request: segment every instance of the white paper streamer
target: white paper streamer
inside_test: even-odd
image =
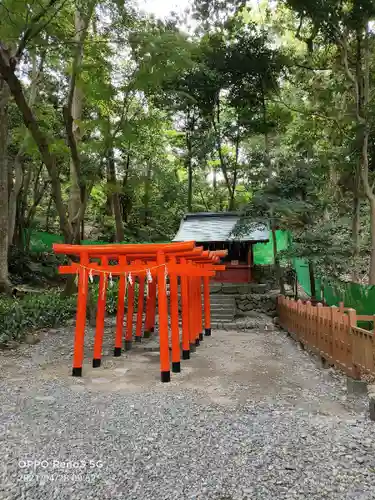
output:
[[[153,279],[152,280],[152,275],[150,269],[147,269],[146,273],[147,279],[147,283],[152,283]]]

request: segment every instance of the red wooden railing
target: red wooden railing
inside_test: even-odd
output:
[[[341,369],[352,378],[358,379],[367,374],[375,375],[375,345],[374,332],[357,327],[357,323],[363,321],[374,321],[375,316],[363,316],[357,315],[355,309],[345,308],[341,303],[340,308],[334,307],[326,307],[321,304],[314,306],[309,302],[296,301],[281,295],[278,300],[278,307],[279,321],[282,327],[294,336],[298,341],[307,346],[310,350],[319,355],[329,363]]]

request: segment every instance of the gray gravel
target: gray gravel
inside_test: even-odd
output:
[[[204,500],[287,499],[375,499],[375,424],[368,420],[364,399],[349,399],[344,392],[345,380],[331,370],[319,370],[308,353],[299,351],[294,342],[279,331],[217,332],[201,346],[190,362],[183,362],[184,373],[173,376],[171,384],[159,384],[157,353],[146,353],[139,345],[130,355],[115,360],[109,356],[105,358],[103,367],[94,371],[86,363],[82,380],[70,378],[72,328],[50,332],[38,345],[21,347],[17,352],[0,352],[0,499],[110,499],[143,500],[195,499]],[[104,352],[112,351],[112,332],[107,328]],[[88,331],[87,348],[92,347],[92,331]],[[75,462],[81,469],[69,468]]]

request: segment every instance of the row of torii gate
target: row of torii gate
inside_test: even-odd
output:
[[[181,350],[183,359],[187,360],[206,335],[211,336],[210,307],[210,280],[216,272],[225,270],[225,266],[219,264],[222,257],[226,255],[228,251],[204,251],[203,247],[197,247],[194,241],[181,243],[153,244],[76,245],[58,244],[53,245],[54,253],[65,254],[72,259],[71,265],[59,266],[59,274],[72,274],[77,276],[78,293],[72,376],[82,376],[82,367],[84,359],[84,343],[89,287],[89,281],[93,282],[95,276],[99,276],[99,290],[97,308],[93,358],[93,368],[101,367],[107,288],[113,285],[113,278],[118,278],[118,299],[116,325],[114,344],[114,357],[121,356],[123,348],[130,351],[133,341],[133,312],[137,300],[137,316],[135,332],[135,342],[141,342],[142,336],[147,339],[155,329],[156,305],[158,310],[158,326],[159,334],[161,382],[170,382],[170,345],[171,347],[172,370],[175,374],[181,371]],[[180,336],[179,289],[180,289],[182,329]],[[126,329],[124,335],[125,304],[127,307]],[[144,312],[144,297],[147,290],[146,308]],[[138,286],[138,296],[135,295],[135,282]],[[169,294],[166,292],[169,281]],[[204,309],[204,326],[202,317]]]

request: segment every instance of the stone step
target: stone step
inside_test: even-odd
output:
[[[211,318],[212,322],[214,320],[229,319],[233,320],[235,315],[234,314],[230,314],[223,312],[224,313],[211,314]]]
[[[215,322],[211,323],[212,334],[214,337],[215,333],[215,330],[237,331],[237,326],[235,322],[233,321],[217,321],[219,322]]]
[[[215,309],[224,308],[229,309],[233,309],[237,306],[236,305],[234,301],[232,302],[211,302],[210,307],[211,305],[211,309]]]
[[[211,305],[211,312],[214,313],[212,312],[229,311],[235,311],[235,307],[233,306],[217,306]]]
[[[211,311],[229,310],[233,310],[234,311],[236,309],[234,303],[232,306],[231,304],[225,305],[211,304]]]
[[[211,320],[212,318],[221,317],[235,317],[235,313],[232,311],[220,311],[216,312],[211,312]],[[202,321],[206,320],[205,319],[205,317],[203,314],[202,316]]]
[[[236,310],[235,305],[223,305],[211,304],[211,311],[219,311],[223,310],[230,311],[234,311]]]
[[[234,297],[228,296],[215,296],[211,295],[210,297],[210,301],[211,305],[215,304],[222,305],[222,304],[227,305],[225,304],[233,305],[235,304],[235,300]],[[204,303],[204,298],[202,295],[202,303]],[[181,301],[181,297],[179,295],[179,301]]]
[[[212,311],[211,314],[211,318],[218,317],[223,317],[221,316],[229,317],[233,317],[235,316],[235,312],[233,311]],[[204,317],[203,315],[202,317]]]
[[[211,282],[210,291],[211,289],[211,294],[215,294],[236,295],[250,293],[266,293],[267,290],[269,290],[269,285],[265,284],[253,283],[221,283]]]
[[[212,301],[213,299],[222,300],[235,300],[235,296],[232,296],[228,294],[217,293],[217,294],[210,293],[210,297]],[[181,295],[180,290],[178,293],[178,296],[180,299]],[[202,292],[202,297],[203,299],[204,295]]]
[[[211,305],[224,306],[234,306],[236,302],[235,300],[210,300]]]
[[[211,304],[220,305],[234,305],[236,301],[233,299],[230,300],[214,299],[211,298],[210,302]]]
[[[210,295],[210,298],[211,302],[234,302],[235,300],[236,299],[232,296],[228,295]]]

